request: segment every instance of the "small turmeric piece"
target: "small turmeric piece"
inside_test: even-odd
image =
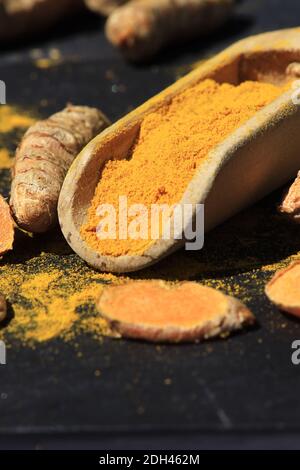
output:
[[[96,108],[70,105],[63,110],[53,115],[46,120],[38,122],[31,126],[25,134],[17,150],[13,174],[10,203],[15,220],[20,227],[28,231],[40,233],[45,232],[54,226],[57,222],[57,205],[60,191],[66,174],[73,160],[84,146],[96,135],[109,125],[108,119]]]
[[[14,237],[14,225],[9,206],[6,202],[2,196],[0,196],[0,257],[8,251],[12,249],[13,245]]]
[[[280,213],[289,217],[293,221],[300,224],[300,171],[299,171],[296,179],[289,189],[285,196],[284,196],[283,200],[278,209]]]
[[[293,62],[289,64],[286,69],[286,75],[291,79],[299,78],[300,76],[300,63],[298,62]]]
[[[266,285],[265,292],[270,301],[278,307],[279,309],[292,314],[296,316],[300,316],[300,261],[295,261],[285,268],[277,272],[268,284]]]
[[[121,50],[128,59],[135,61],[144,60],[153,56],[166,45],[174,41],[180,41],[211,33],[221,26],[228,18],[232,12],[235,0],[133,0],[128,4],[117,8],[110,16],[106,25],[106,36],[110,42]]]
[[[103,318],[107,320],[109,327],[114,334],[124,337],[155,342],[168,342],[172,343],[187,342],[195,342],[200,340],[227,334],[254,322],[254,317],[247,307],[234,298],[230,297],[215,289],[201,285],[195,282],[185,282],[173,284],[160,280],[151,280],[147,281],[131,281],[118,286],[106,286],[101,293],[97,304],[98,310]]]
[[[115,9],[128,1],[129,0],[84,0],[84,2],[87,7],[87,8],[96,13],[98,13],[105,16],[109,16]]]
[[[1,322],[6,318],[7,312],[7,305],[5,297],[0,293],[0,322]]]

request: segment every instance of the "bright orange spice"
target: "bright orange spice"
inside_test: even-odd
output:
[[[209,152],[258,111],[276,98],[282,93],[282,89],[272,84],[247,81],[237,86],[225,83],[221,85],[210,79],[199,83],[177,95],[169,104],[165,104],[156,111],[146,116],[142,123],[139,135],[127,160],[108,161],[105,166],[88,214],[88,219],[81,231],[83,237],[89,245],[102,254],[115,256],[141,253],[154,242],[150,240],[119,240],[101,240],[97,237],[96,228],[101,219],[96,213],[99,204],[111,204],[117,209],[120,195],[128,197],[128,204],[143,204],[149,208],[151,204],[167,204],[171,206],[180,201],[188,184],[195,173],[209,156]]]

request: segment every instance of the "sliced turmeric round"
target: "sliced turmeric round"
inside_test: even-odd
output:
[[[195,282],[185,282],[174,284],[159,280],[147,280],[145,281],[131,281],[118,286],[109,286],[105,287],[98,301],[97,306],[100,313],[106,320],[112,332],[122,337],[145,340],[155,342],[193,342],[208,338],[227,334],[255,321],[251,312],[241,302],[214,289],[199,284]]]
[[[12,249],[14,238],[14,223],[11,215],[9,206],[6,202],[4,198],[0,195],[0,256],[7,252],[8,250]]]
[[[292,263],[287,267],[277,272],[268,284],[266,285],[265,292],[270,301],[280,309],[293,315],[300,316],[300,260]]]

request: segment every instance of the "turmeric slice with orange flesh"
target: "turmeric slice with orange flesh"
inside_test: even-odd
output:
[[[289,189],[284,198],[281,204],[278,209],[280,213],[289,217],[293,221],[300,224],[300,171],[299,171],[296,179]]]
[[[13,245],[14,237],[14,223],[11,215],[9,206],[6,202],[4,198],[0,195],[0,256],[4,254],[8,251],[12,249]]]
[[[212,288],[201,285],[195,282],[185,282],[174,284],[159,280],[148,280],[144,281],[130,281],[118,286],[109,286],[105,287],[97,303],[98,310],[103,318],[107,321],[112,332],[122,337],[144,340],[152,342],[167,342],[171,343],[188,342],[195,342],[205,339],[228,334],[233,331],[241,329],[245,325],[254,323],[254,317],[247,307],[239,301]]]
[[[295,261],[285,268],[277,272],[268,284],[266,285],[265,292],[270,301],[280,309],[296,316],[300,316],[300,261]]]

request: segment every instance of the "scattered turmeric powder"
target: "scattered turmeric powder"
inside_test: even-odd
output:
[[[56,48],[50,48],[50,51],[49,49],[45,55],[42,50],[38,49],[35,49],[31,51],[30,55],[36,68],[43,69],[48,69],[52,67],[54,67],[62,63],[63,57],[62,59],[62,54],[60,50]],[[43,102],[46,100],[44,99],[41,101]]]
[[[30,346],[56,338],[60,338],[69,341],[82,332],[89,333],[98,338],[109,332],[107,325],[97,314],[95,307],[96,300],[99,296],[104,285],[109,282],[117,283],[121,281],[116,276],[99,274],[80,264],[76,268],[76,261],[71,267],[63,266],[66,262],[60,263],[57,256],[53,262],[53,256],[43,254],[37,259],[32,259],[27,264],[8,265],[0,266],[0,290],[4,292],[12,307],[14,316],[6,327],[0,331],[0,339],[5,339],[9,345],[11,340],[17,341]]]
[[[34,61],[34,65],[39,69],[48,69],[52,67],[56,66],[60,64],[60,60],[56,59],[46,58],[48,57],[41,57],[43,58],[39,58]]]
[[[69,167],[77,154],[90,140],[108,125],[108,120],[98,109],[86,107],[70,105],[62,111],[55,114],[46,120],[37,122],[26,132],[16,153],[16,160],[14,165],[10,204],[16,221],[20,227],[31,232],[45,232],[54,226],[57,221],[57,203],[62,184]]]
[[[188,184],[199,168],[208,157],[210,151],[258,111],[276,98],[282,93],[282,89],[271,84],[255,82],[245,82],[237,86],[225,83],[221,85],[210,79],[205,80],[175,96],[169,104],[161,106],[158,110],[146,116],[142,122],[139,135],[127,160],[108,161],[105,166],[89,210],[87,222],[81,229],[82,237],[93,249],[105,255],[117,256],[143,253],[154,240],[128,239],[102,240],[97,237],[96,228],[101,220],[97,210],[100,204],[112,204],[117,211],[120,195],[127,196],[128,207],[133,204],[144,204],[149,210],[152,204],[167,204],[171,207],[180,201]],[[150,219],[148,225],[150,231]]]
[[[11,250],[13,246],[14,236],[14,225],[13,220],[11,216],[9,206],[0,194],[0,257],[9,250]]]
[[[27,114],[23,111],[11,106],[5,105],[1,105],[0,110],[0,132],[5,133],[10,131],[16,128],[26,128],[32,125],[35,121],[34,117]]]
[[[10,155],[10,153],[6,150],[8,149],[0,149],[0,169],[9,169],[11,168],[13,163],[13,159]]]
[[[241,329],[244,325],[254,323],[254,316],[242,303],[231,297],[226,296],[221,292],[194,282],[185,282],[174,285],[163,281],[152,281],[131,281],[119,286],[108,286],[103,289],[97,305],[100,313],[107,321],[112,330],[124,337],[147,340],[154,342],[192,342],[216,336],[226,335],[233,331]]]
[[[106,25],[106,35],[110,42],[121,50],[128,59],[136,61],[148,59],[154,55],[162,48],[175,40],[182,41],[213,32],[225,22],[233,11],[235,0],[133,0],[126,5],[116,9],[110,16]]]
[[[276,305],[280,309],[296,316],[300,316],[300,260],[292,263],[287,267],[279,271],[275,275],[267,285],[265,289],[266,294],[270,301]]]
[[[290,227],[274,214],[270,212],[274,204],[275,194],[267,205],[264,201],[246,211],[245,215],[240,214],[212,232],[203,250],[199,252],[189,252],[182,250],[163,260],[158,264],[126,278],[97,272],[87,267],[81,259],[72,253],[62,237],[53,233],[44,237],[32,237],[27,234],[16,232],[22,237],[15,245],[14,250],[5,257],[0,265],[0,292],[4,292],[10,307],[10,319],[0,326],[0,339],[4,340],[8,347],[35,347],[40,343],[58,339],[69,342],[75,347],[81,335],[88,335],[98,341],[102,341],[103,335],[112,335],[107,323],[97,312],[95,304],[103,289],[108,285],[118,285],[132,279],[164,279],[170,281],[200,280],[202,284],[219,289],[248,303],[263,292],[265,280],[260,271],[266,268],[268,272],[274,272],[277,267],[286,265],[288,261],[282,242],[289,235],[289,252],[296,260],[296,253],[300,248],[297,227]],[[275,328],[280,327],[275,321],[270,327]],[[252,228],[249,235],[249,217]],[[235,273],[243,273],[237,279]],[[253,226],[253,218],[257,225]],[[270,237],[274,241],[270,245]]]
[[[297,223],[300,223],[300,170],[296,179],[289,189],[279,207],[279,212],[284,215],[288,216],[291,220]]]

